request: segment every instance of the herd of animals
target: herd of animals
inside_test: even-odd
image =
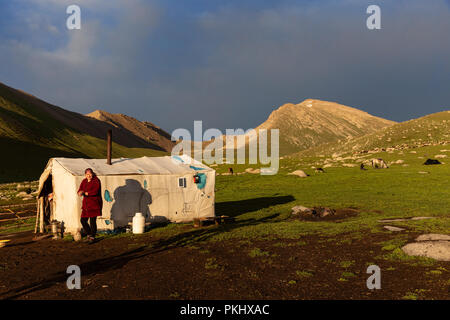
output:
[[[372,168],[377,169],[385,169],[389,168],[389,167],[385,161],[381,158],[371,159],[371,164]],[[438,160],[434,159],[427,159],[424,164],[424,165],[428,165],[441,164]],[[324,169],[319,167],[315,169],[316,174],[317,173],[325,173]],[[228,173],[232,175],[234,174],[233,168],[229,167],[231,168],[228,168]],[[360,164],[360,169],[363,170],[367,170],[367,169],[363,163]]]

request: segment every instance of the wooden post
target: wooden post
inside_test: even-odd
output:
[[[40,209],[39,216],[40,216],[39,227],[40,233],[44,233],[44,197],[40,197],[39,200],[39,205]]]
[[[112,149],[112,131],[110,128],[107,133],[107,164],[110,165],[111,165]]]
[[[37,198],[36,203],[36,217],[35,228],[34,233],[36,234],[38,229],[40,213],[39,198]]]

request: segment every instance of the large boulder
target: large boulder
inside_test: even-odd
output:
[[[450,235],[440,234],[425,234],[418,236],[416,239],[416,241],[450,241]]]
[[[401,248],[406,254],[414,256],[420,256],[432,258],[441,261],[450,261],[450,241],[422,241],[418,242],[412,243],[406,245]]]
[[[290,210],[292,210],[291,214],[296,215],[298,215],[304,213],[312,213],[313,209],[311,208],[306,207],[299,205],[300,206],[295,206]]]

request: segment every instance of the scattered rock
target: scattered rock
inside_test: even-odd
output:
[[[358,209],[352,208],[335,209],[324,207],[318,207],[310,208],[302,206],[297,206],[292,208],[292,217],[302,220],[309,221],[328,221],[339,220],[356,216],[359,213]]]
[[[446,155],[438,154],[440,155],[435,155],[436,160],[438,158],[447,158],[447,155]]]
[[[299,213],[311,212],[314,210],[311,208],[306,207],[299,205],[301,206],[295,206],[290,210],[292,210],[291,214],[296,215],[301,214]]]
[[[24,191],[20,192],[16,195],[16,197],[27,198],[32,197],[32,195]]]
[[[450,261],[450,241],[422,241],[418,242],[412,243],[406,245],[401,248],[407,254],[413,256],[422,256],[432,258],[441,261]]]
[[[383,222],[381,223],[388,222],[396,222],[407,221],[408,219],[399,218],[397,219],[390,219],[378,220],[378,222]]]
[[[291,175],[295,175],[304,178],[302,177],[306,177],[310,176],[303,171],[303,170],[297,170],[295,171],[287,174]]]
[[[406,229],[392,226],[384,226],[384,228],[390,231],[396,232],[400,231],[404,231]]]
[[[358,164],[345,163],[341,165],[344,167],[356,167],[357,165]]]
[[[428,217],[418,216],[420,217],[414,217],[410,219],[412,220],[420,220],[431,219],[434,217]]]
[[[329,208],[322,208],[324,209],[319,211],[319,216],[322,218],[332,215],[336,214],[335,213],[335,211]]]
[[[378,220],[378,222],[383,222],[381,223],[390,222],[398,222],[412,220],[420,220],[431,219],[434,217],[429,217],[417,216],[419,217],[406,218],[402,218],[386,219]]]
[[[429,172],[421,171],[417,172],[420,174],[429,174]]]
[[[450,241],[450,235],[440,234],[425,234],[418,236],[416,239],[416,241]]]

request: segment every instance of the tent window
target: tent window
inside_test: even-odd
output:
[[[186,178],[179,178],[179,187],[186,188]]]

